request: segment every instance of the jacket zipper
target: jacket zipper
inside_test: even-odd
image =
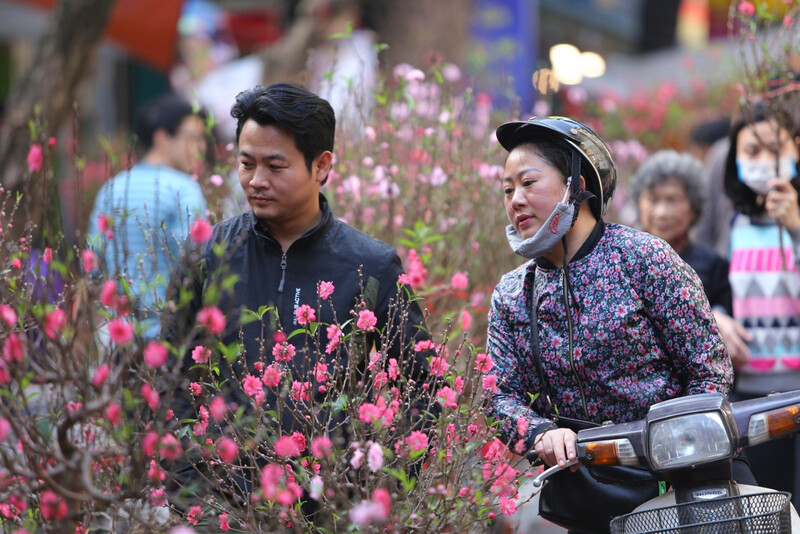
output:
[[[287,256],[285,252],[283,252],[281,260],[281,279],[278,288],[278,292],[281,293],[283,292],[285,282],[285,278],[287,262]]]
[[[568,355],[571,369],[576,380],[577,380],[581,397],[581,402],[585,417],[588,421],[588,411],[583,384],[579,376],[575,365],[573,353],[573,327],[567,287],[566,273],[562,268],[562,282],[564,297],[564,301],[567,320],[569,338],[568,345]]]

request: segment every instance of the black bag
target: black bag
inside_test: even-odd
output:
[[[611,466],[598,468],[581,467],[574,473],[567,470],[558,473],[548,478],[539,496],[539,516],[572,531],[591,534],[610,532],[609,525],[612,518],[628,513],[641,504],[659,495],[659,484],[648,471],[630,467]],[[616,480],[616,483],[607,483],[606,480]],[[603,481],[596,479],[595,475],[601,477]]]
[[[660,484],[649,471],[642,468],[617,466],[597,467],[589,468],[582,466],[576,471],[565,470],[549,477],[539,495],[539,515],[544,519],[575,532],[590,534],[605,534],[610,532],[610,523],[613,518],[633,511],[636,507],[660,494]],[[531,348],[546,400],[550,399],[549,387],[542,368],[538,340],[537,305],[532,282]],[[577,433],[581,430],[599,426],[595,423],[571,418],[557,416],[553,419],[558,427],[570,429]]]

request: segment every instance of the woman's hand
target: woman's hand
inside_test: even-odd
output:
[[[577,458],[577,439],[574,431],[567,429],[556,428],[551,430],[546,431],[536,438],[535,451],[548,466],[555,466],[564,467],[569,460],[573,460]],[[580,466],[580,464],[572,465],[570,470],[575,472]]]
[[[791,183],[783,179],[776,178],[766,183],[770,189],[765,198],[765,209],[767,215],[777,220],[779,224],[788,230],[795,230],[800,227],[800,207],[798,204],[798,193]]]
[[[749,362],[751,358],[751,354],[748,346],[748,342],[752,341],[753,337],[745,328],[734,319],[728,315],[718,311],[714,311],[714,316],[724,343],[735,369]]]

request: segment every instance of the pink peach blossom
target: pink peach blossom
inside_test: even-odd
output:
[[[113,402],[110,402],[107,406],[104,412],[105,418],[111,423],[116,426],[120,424],[122,419],[122,412],[120,406]]]
[[[213,335],[218,335],[222,334],[226,326],[226,320],[224,314],[215,306],[207,306],[200,310],[197,315],[197,321],[207,332]]]
[[[17,314],[14,308],[6,304],[0,304],[0,318],[9,326],[14,326],[17,322]]]
[[[44,334],[53,341],[61,331],[67,319],[66,313],[60,308],[56,308],[51,311],[46,313],[44,319]]]
[[[478,353],[476,356],[476,362],[475,369],[482,373],[487,373],[494,367],[494,363],[492,359],[488,354],[482,353]]]
[[[216,443],[216,450],[218,455],[223,462],[232,463],[238,455],[238,446],[234,440],[228,437],[223,437]]]
[[[296,349],[295,346],[287,342],[283,342],[273,346],[272,354],[276,361],[291,361],[294,357],[296,353]]]
[[[275,453],[280,456],[289,457],[298,457],[301,455],[302,451],[296,439],[291,436],[281,436],[275,441],[274,446]]]
[[[377,319],[374,314],[371,310],[363,310],[359,312],[359,317],[356,323],[357,327],[363,330],[371,332],[375,330],[375,326],[377,323]]]
[[[201,345],[197,345],[192,351],[191,356],[194,362],[198,364],[204,364],[208,363],[211,354],[211,350]]]
[[[205,243],[211,239],[213,235],[213,231],[209,222],[205,219],[199,218],[192,223],[189,234],[191,239],[196,243],[199,244]]]
[[[265,368],[262,379],[265,386],[275,388],[280,384],[281,376],[281,372],[280,368],[274,365]]]
[[[329,298],[334,292],[334,283],[325,281],[320,281],[318,287],[318,295],[321,300],[325,300]]]
[[[228,411],[228,407],[226,401],[221,397],[217,396],[210,402],[209,407],[209,411],[211,416],[214,420],[218,422],[224,420],[226,416]]]
[[[3,345],[2,354],[6,361],[20,363],[24,360],[25,347],[23,343],[16,332],[8,335]]]
[[[443,386],[439,391],[436,396],[442,401],[443,405],[447,408],[451,408],[455,409],[459,407],[455,401],[456,396],[456,392],[448,386]]]
[[[43,491],[40,497],[40,512],[43,518],[48,521],[65,519],[69,514],[67,504],[64,499],[51,490],[47,490]]]
[[[124,345],[131,342],[134,336],[134,328],[130,323],[121,318],[117,318],[110,321],[108,325],[108,329],[110,340],[118,345]]]
[[[150,384],[145,382],[141,385],[140,392],[146,403],[151,410],[155,412],[158,408],[160,404],[160,395]]]
[[[44,158],[43,155],[43,151],[41,146],[37,144],[32,144],[27,155],[26,161],[29,169],[33,172],[39,171],[42,167]]]
[[[84,249],[81,253],[82,266],[85,273],[90,273],[98,268],[98,262],[96,254],[92,250],[88,249]]]
[[[168,356],[168,350],[166,346],[156,341],[150,341],[144,349],[143,354],[144,361],[148,367],[155,369],[161,367],[166,363]]]
[[[100,295],[100,301],[104,306],[109,307],[116,307],[117,301],[118,301],[117,284],[114,280],[108,280],[103,283]]]
[[[296,309],[295,314],[296,319],[299,324],[305,326],[315,321],[316,319],[315,314],[315,310],[308,305],[307,304],[303,304]]]
[[[313,455],[318,458],[326,458],[330,456],[332,449],[333,444],[331,440],[326,436],[318,436],[312,440],[310,448]]]
[[[97,367],[91,380],[92,385],[97,388],[101,387],[109,375],[110,373],[110,366],[104,363]]]

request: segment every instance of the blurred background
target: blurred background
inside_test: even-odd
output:
[[[392,66],[402,62],[422,66],[437,54],[462,68],[466,83],[491,95],[496,107],[506,104],[512,91],[522,111],[533,112],[541,88],[557,95],[549,98],[552,107],[559,108],[571,87],[582,87],[593,94],[606,87],[628,96],[638,86],[670,79],[681,90],[691,91],[693,77],[708,83],[731,75],[719,59],[726,42],[729,0],[440,0],[434,3],[421,0],[316,0],[107,0],[93,3],[111,5],[108,15],[74,21],[65,19],[70,13],[59,4],[92,4],[83,0],[0,0],[0,109],[7,108],[13,86],[34,60],[36,44],[59,14],[64,32],[88,33],[90,24],[102,27],[102,36],[90,66],[76,89],[87,128],[100,135],[109,135],[131,125],[134,110],[147,100],[172,88],[187,92],[197,89],[209,74],[230,61],[260,54],[269,63],[264,51],[272,49],[273,58],[267,78],[300,77],[308,67],[308,50],[326,44],[326,23],[332,30],[337,18],[350,18],[356,29],[371,30],[374,41],[389,45],[378,57],[382,66]],[[244,63],[227,85],[233,90],[258,77],[256,65]],[[72,47],[52,51],[66,55],[86,56],[90,48]],[[581,62],[569,61],[577,53]]]

